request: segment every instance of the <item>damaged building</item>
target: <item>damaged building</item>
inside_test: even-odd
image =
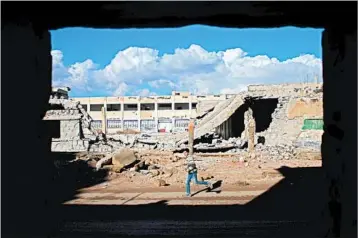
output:
[[[194,147],[197,152],[238,152],[242,151],[263,150],[272,152],[273,156],[280,155],[282,150],[292,153],[295,148],[304,148],[319,152],[323,130],[322,84],[313,83],[309,84],[254,85],[250,85],[246,91],[231,96],[224,100],[212,101],[203,101],[196,106],[196,125],[194,135],[195,142]],[[60,132],[52,141],[52,150],[62,152],[112,152],[124,147],[142,149],[149,149],[183,151],[187,149],[188,136],[186,131],[168,134],[153,133],[105,133],[106,129],[99,131],[96,123],[79,102],[62,96],[62,98],[51,97],[50,104],[58,109],[49,110],[43,120],[60,121]]]

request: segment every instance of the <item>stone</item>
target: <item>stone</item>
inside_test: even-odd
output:
[[[159,170],[151,170],[149,171],[153,178],[154,177],[155,177],[159,175],[160,174]]]
[[[182,153],[174,153],[174,156],[179,159],[184,159],[185,157],[186,156]]]
[[[214,176],[210,174],[206,174],[208,175],[203,175],[201,178],[202,181],[207,180],[214,178]]]
[[[149,167],[148,165],[148,170],[156,170],[160,168],[156,165],[150,165]]]
[[[168,185],[165,180],[161,179],[158,179],[158,185],[159,187],[166,186]]]
[[[102,168],[106,170],[108,170],[112,171],[113,165],[104,165]]]
[[[121,173],[123,169],[123,166],[121,165],[113,165],[112,167],[112,171],[117,173]]]
[[[91,168],[96,168],[97,161],[96,161],[92,159],[91,159],[87,161],[87,165]]]
[[[101,159],[96,163],[96,168],[98,171],[101,167],[102,168],[103,165],[107,165],[112,163],[112,154],[110,154]]]
[[[138,163],[134,166],[136,170],[137,171],[138,171],[145,168],[146,166],[146,165],[144,161],[142,161]]]
[[[137,159],[135,155],[133,150],[125,148],[124,148],[114,153],[112,157],[112,164],[117,166],[121,166],[123,167],[128,166],[134,163]]]
[[[140,173],[144,175],[146,175],[150,173],[149,170],[140,170]]]

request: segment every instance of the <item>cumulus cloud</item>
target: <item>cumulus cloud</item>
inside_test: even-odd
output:
[[[251,56],[241,48],[229,49],[225,51],[210,52],[198,45],[192,45],[186,49],[177,49],[171,54],[164,54],[160,57],[158,49],[131,47],[117,53],[108,65],[102,68],[97,68],[96,64],[90,59],[66,67],[63,63],[63,53],[58,50],[52,50],[53,62],[53,84],[69,86],[73,88],[74,93],[85,92],[89,95],[96,90],[108,93],[110,95],[135,95],[148,96],[163,93],[169,93],[173,90],[188,90],[195,94],[224,93],[235,93],[246,89],[247,85],[252,84],[282,83],[312,81],[315,77],[322,78],[322,60],[312,55],[305,54],[283,61],[264,55]]]
[[[58,50],[51,51],[52,57],[52,62],[53,68],[52,72],[53,82],[53,86],[69,86],[75,91],[85,91],[90,92],[92,91],[91,86],[91,78],[94,71],[95,73],[96,66],[92,60],[88,59],[83,62],[78,62],[66,68],[63,63],[63,53]]]

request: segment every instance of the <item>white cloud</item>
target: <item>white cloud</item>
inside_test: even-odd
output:
[[[172,88],[173,90],[176,86],[175,83],[172,82],[172,81],[164,79],[158,79],[160,80],[149,81],[148,83],[150,87],[158,89],[158,88],[166,86]]]
[[[83,62],[78,62],[66,68],[63,63],[63,53],[58,50],[51,51],[52,56],[53,72],[52,71],[53,79],[53,86],[70,86],[72,90],[77,91],[83,91],[92,92],[91,85],[91,81],[90,79],[96,67],[92,60],[88,59]]]
[[[238,48],[215,52],[210,52],[197,45],[192,45],[186,49],[176,49],[173,53],[160,56],[158,51],[154,49],[131,47],[117,53],[110,63],[99,70],[91,59],[65,67],[63,63],[63,55],[61,51],[57,50],[52,51],[54,84],[60,84],[72,87],[74,92],[85,92],[89,95],[96,90],[115,95],[136,95],[149,96],[164,91],[169,94],[171,90],[187,90],[197,94],[220,93],[234,93],[246,89],[247,85],[254,84],[300,82],[311,80],[316,76],[322,79],[322,63],[320,59],[312,55],[304,54],[281,62],[276,58],[271,58],[265,55],[250,56],[242,49]]]
[[[152,96],[157,95],[155,92],[151,92],[149,89],[145,88],[143,89],[142,89],[135,91],[135,95],[137,95],[143,97]]]
[[[113,93],[114,96],[121,96],[125,95],[128,91],[129,88],[127,84],[123,82],[119,83],[119,84],[116,89]]]

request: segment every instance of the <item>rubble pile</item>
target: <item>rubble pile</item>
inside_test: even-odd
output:
[[[217,128],[227,122],[234,113],[247,102],[247,98],[258,100],[270,98],[277,98],[277,106],[271,115],[272,121],[265,131],[255,133],[249,138],[254,138],[255,151],[265,154],[271,159],[286,159],[291,158],[301,149],[316,151],[320,150],[322,131],[301,131],[303,117],[297,117],[289,118],[290,103],[296,103],[296,98],[305,98],[310,100],[322,97],[321,85],[307,86],[287,85],[265,86],[251,86],[248,91],[232,96],[226,100],[205,108],[198,118],[194,133],[194,151],[198,153],[239,153],[248,151],[248,138],[246,132],[239,136],[225,139],[217,133]],[[168,135],[136,133],[126,133],[106,135],[93,129],[91,125],[92,119],[79,103],[66,98],[52,97],[49,101],[51,105],[59,106],[56,110],[52,109],[47,112],[44,120],[61,120],[61,138],[53,138],[52,145],[53,151],[79,152],[83,151],[94,153],[110,154],[125,148],[141,151],[154,150],[160,152],[182,152],[188,149],[188,137],[187,132],[177,133]],[[247,120],[245,117],[245,132],[247,129]],[[264,138],[264,142],[260,142],[260,138]],[[237,122],[232,120],[229,125]]]
[[[259,153],[262,152],[265,159],[274,160],[286,160],[291,159],[295,157],[297,153],[296,151],[296,147],[291,145],[281,145],[269,146],[265,146],[261,144],[257,144],[255,148],[255,153]]]
[[[185,174],[185,166],[183,166],[185,159],[182,153],[164,152],[153,150],[140,151],[133,149],[123,148],[113,153],[110,153],[106,155],[103,154],[94,156],[90,153],[83,153],[78,155],[76,160],[71,163],[78,163],[78,161],[83,161],[94,170],[106,170],[114,174],[120,174],[129,178],[136,177],[136,179],[143,180],[143,183],[148,183],[148,181],[155,183],[159,186],[165,186],[169,185],[168,182],[176,182],[178,176],[172,176],[179,174],[177,173]]]

